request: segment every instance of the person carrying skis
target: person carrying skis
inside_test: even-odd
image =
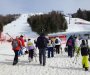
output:
[[[12,40],[12,48],[15,54],[13,62],[13,65],[16,65],[18,62],[18,52],[21,48],[21,44],[22,45],[20,41],[18,36],[16,36],[16,38]]]
[[[82,61],[83,68],[85,68],[85,71],[88,71],[89,66],[88,55],[88,46],[86,42],[84,41],[86,40],[82,40],[81,46],[80,44],[81,49]]]
[[[77,54],[77,57],[80,53],[80,46],[81,40],[80,42],[79,37],[76,37],[75,42],[75,50]]]
[[[39,51],[39,61],[41,65],[42,63],[44,67],[46,63],[46,50],[48,41],[47,38],[46,38],[44,33],[41,33],[39,37],[37,39],[36,47],[38,47]]]

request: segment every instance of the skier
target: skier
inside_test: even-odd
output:
[[[80,42],[79,37],[76,37],[75,44],[75,50],[77,54],[77,57],[80,53]]]
[[[35,49],[33,43],[32,44],[31,39],[28,39],[27,46],[27,48],[29,52],[29,56],[28,57],[30,63],[33,59],[34,49]]]
[[[42,63],[44,67],[46,63],[46,52],[47,42],[48,42],[47,38],[46,38],[44,33],[41,33],[39,37],[37,39],[36,47],[38,47],[39,51],[39,61],[41,65]]]
[[[53,45],[53,41],[49,38],[47,46],[48,50],[48,57],[49,59],[51,54],[51,57],[54,57],[54,52]]]
[[[12,41],[12,49],[13,49],[15,54],[14,58],[13,65],[16,65],[18,62],[18,52],[21,48],[19,47],[21,47],[21,43],[18,36],[17,35],[15,40],[14,38]]]
[[[72,35],[68,38],[66,45],[66,46],[68,49],[68,56],[73,57],[73,52],[74,54],[73,50],[74,52],[74,41]]]
[[[23,50],[25,46],[25,41],[24,43],[23,35],[21,35],[20,38],[19,38],[22,44],[21,48],[18,53],[18,56],[23,55]]]
[[[60,38],[58,37],[56,37],[55,42],[56,54],[58,53],[59,54],[60,53],[60,49],[61,49],[61,53],[62,53],[61,42]]]
[[[88,71],[89,66],[88,55],[88,46],[86,42],[84,41],[86,40],[82,40],[81,46],[80,44],[81,49],[82,61],[83,68],[85,68],[85,71]]]
[[[88,46],[89,56],[88,60],[90,61],[90,48],[88,44],[88,39],[86,39],[86,42]]]

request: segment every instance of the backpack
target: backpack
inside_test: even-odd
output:
[[[14,50],[17,46],[18,48],[18,42],[15,38],[12,42],[12,46]]]
[[[68,41],[68,45],[71,46],[72,46],[72,39],[69,39]]]
[[[59,42],[57,38],[55,41],[55,43],[58,43]]]
[[[45,48],[47,46],[47,42],[46,38],[42,37],[39,37],[37,40],[37,44],[38,48]]]
[[[84,56],[89,54],[89,50],[87,45],[82,45],[81,43],[81,55]]]

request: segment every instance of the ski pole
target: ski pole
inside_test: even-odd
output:
[[[7,35],[13,39],[9,33],[6,33]]]

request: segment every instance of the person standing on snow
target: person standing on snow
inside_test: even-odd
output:
[[[77,54],[77,57],[80,53],[80,46],[81,40],[80,42],[79,37],[76,37],[75,44],[75,50]]]
[[[27,48],[29,52],[29,56],[28,57],[30,63],[33,59],[34,51],[35,48],[32,42],[31,43],[31,39],[28,39],[27,46]]]
[[[18,62],[18,53],[21,48],[21,44],[22,45],[20,41],[18,36],[17,35],[15,40],[14,38],[12,41],[12,48],[15,54],[14,58],[13,65],[16,65]]]
[[[38,47],[39,51],[39,61],[41,65],[42,63],[44,67],[46,63],[46,50],[48,41],[47,38],[46,38],[44,33],[41,33],[39,37],[37,39],[36,47]]]
[[[19,57],[21,55],[23,55],[23,50],[25,46],[25,41],[24,43],[23,35],[21,35],[20,38],[19,38],[22,44],[20,51],[18,53]]]
[[[88,55],[89,54],[87,42],[86,44],[85,40],[82,40],[82,42],[80,46],[81,48],[82,61],[83,68],[85,68],[85,71],[88,71],[89,66]]]
[[[54,52],[53,45],[53,41],[49,38],[47,46],[48,52],[48,57],[49,59],[51,54],[51,57],[54,57]]]
[[[86,39],[86,42],[88,46],[89,57],[88,59],[90,62],[90,48],[88,43],[88,39]]]
[[[60,49],[61,49],[61,53],[62,53],[61,42],[60,38],[58,37],[56,37],[55,42],[56,54],[58,53],[59,54],[60,53]]]
[[[72,34],[68,39],[66,45],[66,46],[68,49],[68,56],[73,57],[74,53],[73,55],[74,51],[73,53],[74,49],[74,42]]]

